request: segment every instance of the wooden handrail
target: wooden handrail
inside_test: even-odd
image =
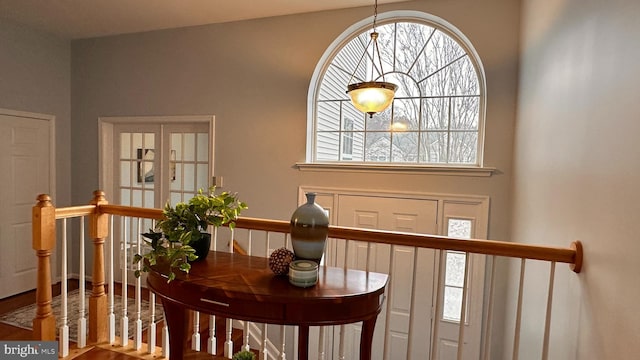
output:
[[[123,216],[145,218],[158,220],[163,218],[163,214],[161,209],[149,208],[136,207],[117,205],[100,205],[98,208],[98,212],[107,214]]]
[[[573,242],[570,248],[565,248],[525,244],[501,241],[477,239],[464,239],[442,236],[356,228],[337,226],[329,226],[328,236],[332,238],[345,239],[377,243],[465,252],[519,258],[560,262],[572,265],[572,270],[577,273],[581,272],[582,262],[582,244],[578,241]],[[236,228],[285,233],[290,233],[290,225],[289,221],[241,217],[235,221]],[[98,211],[116,215],[162,219],[162,210],[113,205],[100,205]]]
[[[55,208],[55,218],[58,219],[86,216],[93,214],[95,212],[96,206],[94,205],[83,205],[81,206],[76,206],[60,208]]]
[[[560,262],[571,264],[573,272],[580,272],[582,264],[582,244],[577,240],[571,244],[571,248],[564,248],[532,245],[500,241],[476,239],[463,239],[451,237],[380,230],[355,228],[336,226],[329,226],[329,238],[336,238],[415,247],[457,251],[491,255]],[[236,227],[250,229],[288,233],[291,229],[288,221],[248,218],[241,218],[236,221]]]

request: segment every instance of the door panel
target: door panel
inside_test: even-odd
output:
[[[50,183],[51,179],[50,166],[50,122],[21,116],[0,115],[0,162],[2,186],[0,188],[0,242],[2,249],[0,257],[0,298],[34,289],[36,285],[37,259],[32,248],[31,229],[31,210],[38,195],[51,193]]]
[[[379,315],[374,336],[374,348],[372,352],[375,359],[383,359],[384,329],[389,327],[389,352],[395,356],[407,353],[410,319],[411,315],[419,317],[421,321],[414,321],[413,342],[425,344],[423,339],[430,337],[430,317],[432,300],[434,251],[419,251],[417,265],[414,260],[414,248],[381,244],[369,244],[362,242],[351,241],[349,250],[350,258],[346,260],[350,267],[366,269],[368,258],[369,270],[391,274],[390,285],[387,290],[392,292],[386,294],[387,304]],[[437,201],[394,197],[340,195],[338,199],[338,225],[344,226],[432,234],[437,232]],[[352,352],[344,354],[346,358],[357,358],[359,354],[358,350],[360,325],[349,325],[345,327],[348,335],[346,349]],[[414,271],[417,279],[429,279],[426,283],[422,282],[419,287],[411,288]],[[344,261],[344,252],[337,251],[337,263],[341,265]],[[411,309],[412,291],[421,297]]]

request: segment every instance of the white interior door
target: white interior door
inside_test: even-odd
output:
[[[51,134],[51,120],[18,115],[7,115],[0,111],[0,170],[0,205],[0,265],[0,298],[2,298],[36,288],[37,258],[32,248],[31,229],[31,210],[38,194],[51,194],[53,174],[51,160],[52,145]]]
[[[377,321],[372,352],[374,359],[395,359],[406,358],[421,359],[429,350],[429,344],[423,339],[429,339],[431,334],[431,311],[433,291],[434,250],[420,249],[416,255],[412,247],[393,246],[352,241],[348,250],[349,256],[347,263],[350,268],[366,269],[368,260],[369,270],[391,274],[386,296],[386,303]],[[338,199],[338,225],[344,226],[429,234],[437,233],[438,202],[433,200],[390,197],[340,195]],[[359,358],[360,325],[346,325],[345,346],[345,359]],[[338,250],[336,264],[344,264],[344,252]],[[411,316],[414,316],[413,329],[409,329]],[[415,286],[411,286],[414,275],[417,282]],[[383,353],[385,341],[387,345],[387,354]],[[412,308],[412,295],[415,291],[415,300]],[[385,340],[385,328],[388,328],[388,338]],[[413,346],[409,349],[410,333]]]

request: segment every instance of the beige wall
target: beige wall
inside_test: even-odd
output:
[[[56,116],[56,196],[55,200],[57,204],[70,205],[70,181],[71,167],[69,162],[70,148],[70,105],[70,41],[12,23],[6,20],[0,20],[0,108],[47,114]]]
[[[637,359],[640,353],[640,312],[637,307],[640,296],[638,257],[640,250],[638,227],[640,216],[640,194],[638,187],[640,176],[640,152],[637,147],[640,130],[640,98],[637,91],[640,78],[640,21],[640,2],[633,0],[606,1],[526,0],[523,4],[523,53],[519,92],[520,96],[515,152],[513,238],[528,243],[546,242],[563,247],[576,238],[584,243],[586,260],[583,273],[576,275],[567,273],[565,265],[559,265],[560,275],[557,285],[552,334],[551,359]],[[540,306],[526,303],[525,320],[534,321],[524,332],[526,359],[541,358],[528,346],[539,338],[527,336],[541,325]],[[542,271],[528,276],[527,287],[532,291],[545,291],[546,273]]]

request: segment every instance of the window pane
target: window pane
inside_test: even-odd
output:
[[[181,163],[174,163],[175,169],[175,177],[173,181],[171,181],[170,185],[170,189],[173,190],[181,190],[182,188],[183,171],[183,167]]]
[[[121,153],[120,155],[121,159],[132,159],[131,144],[131,134],[129,133],[121,133],[120,136],[120,147]]]
[[[209,137],[207,133],[198,133],[197,136],[197,161],[204,162],[208,162],[209,156],[209,144],[208,139]]]
[[[132,162],[130,161],[121,161],[120,164],[120,186],[122,186],[126,187],[131,186],[131,166]]]
[[[466,56],[455,63],[451,65],[454,75],[452,79],[456,81],[455,85],[453,89],[453,93],[459,95],[480,95],[477,75],[476,70],[468,56]]]
[[[418,162],[418,132],[399,132],[392,134],[392,162]]]
[[[316,153],[316,160],[321,161],[337,161],[339,153],[339,140],[340,132],[317,132]]]
[[[460,315],[462,307],[462,289],[460,288],[451,287],[447,286],[444,290],[444,296],[443,317],[445,320],[460,321]]]
[[[472,237],[472,220],[464,219],[448,219],[448,236],[460,238],[469,239]]]
[[[423,100],[423,112],[425,119],[423,122],[423,129],[430,130],[447,130],[449,127],[449,102],[448,98],[429,98]]]
[[[194,164],[183,164],[183,170],[184,168],[183,177],[183,190],[192,192],[196,190],[195,185],[195,168]]]
[[[336,102],[318,102],[317,112],[318,125],[317,127],[318,131],[330,131],[339,130],[340,122],[340,103]]]
[[[198,164],[197,167],[197,183],[196,188],[199,189],[205,189],[205,191],[208,187],[208,172],[207,174],[208,165],[204,164]]]
[[[465,261],[466,257],[464,253],[449,251],[447,251],[446,260],[446,268],[445,285],[452,286],[462,287],[464,283],[465,265]]]
[[[423,142],[423,147],[421,153],[422,158],[423,156],[423,162],[436,163],[446,163],[447,159],[447,132],[427,132],[422,136]]]
[[[187,161],[195,161],[196,144],[195,141],[195,134],[191,133],[183,133],[183,139],[184,160]]]
[[[373,132],[371,133],[367,133],[366,144],[366,152],[365,161],[376,162],[390,162],[390,145],[391,147],[390,133],[386,132]]]
[[[477,132],[453,132],[450,136],[449,163],[457,163],[472,164],[476,162],[477,154]]]
[[[375,114],[373,117],[369,117],[367,114],[365,125],[367,131],[389,131],[391,127],[391,113],[392,105],[384,111],[380,113]]]
[[[170,136],[170,146],[171,150],[174,150],[176,154],[176,157],[175,157],[177,161],[182,161],[183,159],[182,142],[182,134],[178,133],[172,133]]]
[[[479,97],[459,97],[457,98],[453,98],[451,102],[451,130],[478,130],[479,110]]]
[[[402,100],[395,100],[393,103],[393,121],[391,127],[393,131],[417,130],[419,129],[420,111],[420,103],[419,99],[404,99]]]

